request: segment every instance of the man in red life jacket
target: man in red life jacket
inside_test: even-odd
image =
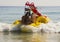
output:
[[[31,12],[29,5],[28,7],[29,3],[28,1],[25,5],[25,14],[26,15],[22,16],[22,23],[26,25],[33,23],[32,22],[31,18],[31,14],[30,10]]]
[[[33,1],[30,5],[29,2],[26,2],[25,7],[25,14],[22,18],[23,22],[21,23],[28,24],[30,23],[28,22],[32,23],[29,21],[33,21],[31,22],[35,23],[37,18],[35,17],[42,16],[42,14],[37,11],[36,6],[35,8]],[[29,12],[33,11],[32,12],[32,13]],[[26,15],[26,13],[27,13],[27,14]],[[32,14],[32,15],[31,16],[31,14]],[[26,19],[26,17],[27,17],[27,18]]]

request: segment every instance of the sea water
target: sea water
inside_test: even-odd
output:
[[[8,23],[12,23],[16,20],[20,20],[21,18],[24,14],[24,8],[26,7],[22,6],[0,6],[0,22]],[[39,6],[41,7],[37,7],[37,10],[43,15],[47,15],[51,20],[55,22],[59,22],[60,20],[60,6]]]
[[[46,33],[18,33],[4,32],[0,32],[0,42],[60,42],[59,38],[60,40],[60,34],[56,33],[48,33],[50,34]],[[3,22],[3,24],[6,23],[8,24],[6,25],[11,24],[16,20],[21,20],[21,18],[24,14],[24,8],[26,7],[22,6],[0,6],[0,26],[1,26]],[[51,23],[45,24],[47,25],[43,24],[40,26],[45,29],[47,28],[59,28],[60,28],[60,6],[39,6],[41,7],[37,7],[38,11],[43,15],[47,15],[53,22]],[[60,31],[59,29],[56,30],[58,31],[59,30]],[[46,27],[46,28],[45,28],[45,27]]]

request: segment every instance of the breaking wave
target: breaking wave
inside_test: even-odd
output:
[[[60,32],[60,22],[56,22],[56,23],[52,21],[46,24],[43,24],[43,23],[35,28],[40,28],[40,30],[43,30],[45,32]],[[0,23],[0,31],[8,30],[12,28],[12,25],[7,23]]]

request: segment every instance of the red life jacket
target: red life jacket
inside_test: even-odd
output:
[[[34,9],[31,8],[31,10],[39,16],[42,16],[42,14],[38,12],[33,2],[30,4],[29,4],[28,0],[25,5],[30,6],[28,7],[33,7]]]

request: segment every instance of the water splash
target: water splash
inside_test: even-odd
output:
[[[41,31],[42,30],[45,32],[60,32],[60,22],[56,22],[56,23],[52,21],[46,24],[43,24],[43,23],[40,25],[34,28],[39,28],[37,30]],[[0,31],[8,30],[8,31],[14,27],[10,24],[4,23],[0,23]]]

